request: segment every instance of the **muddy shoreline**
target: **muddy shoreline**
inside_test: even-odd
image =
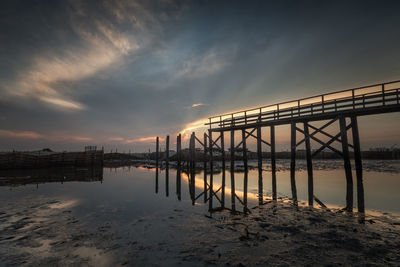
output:
[[[130,266],[143,265],[160,266],[187,265],[192,266],[215,265],[277,265],[281,266],[294,265],[298,266],[311,265],[353,265],[357,266],[374,265],[397,266],[400,261],[400,218],[387,213],[374,216],[368,215],[364,224],[360,223],[358,214],[347,214],[334,209],[330,211],[305,207],[293,207],[287,199],[276,203],[271,201],[264,205],[253,209],[249,215],[233,215],[226,211],[209,214],[205,213],[205,206],[199,205],[185,210],[179,202],[170,210],[162,211],[127,222],[119,222],[110,217],[109,220],[95,220],[102,210],[97,210],[83,218],[76,217],[73,206],[79,204],[72,201],[45,197],[35,198],[26,197],[20,201],[4,203],[0,209],[0,256],[3,266],[36,266],[40,265],[65,266]]]

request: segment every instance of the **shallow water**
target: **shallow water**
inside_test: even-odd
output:
[[[321,221],[321,213],[333,224],[321,228],[313,226],[305,231],[310,238],[310,232],[320,229],[329,233],[339,224],[343,224],[342,230],[349,228],[350,232],[342,235],[354,234],[353,227],[359,227],[353,216],[343,216],[334,212],[312,212],[308,209],[294,209],[285,198],[277,209],[270,203],[255,210],[248,216],[232,215],[227,211],[207,216],[208,204],[203,204],[203,172],[196,173],[196,203],[193,207],[189,192],[188,175],[181,173],[181,202],[177,198],[176,170],[170,168],[167,183],[165,169],[158,174],[158,188],[156,188],[156,169],[122,167],[114,169],[107,168],[94,171],[85,170],[47,172],[32,173],[21,171],[14,173],[13,185],[0,177],[0,199],[2,203],[0,210],[0,262],[13,266],[27,265],[32,266],[83,266],[158,265],[173,266],[180,265],[235,264],[245,258],[250,265],[259,264],[266,251],[273,255],[265,260],[264,265],[274,259],[280,264],[286,259],[292,263],[296,260],[287,258],[288,237],[282,226],[302,229],[311,222]],[[399,173],[364,172],[365,182],[366,208],[384,211],[399,212],[399,197],[396,192],[400,184]],[[315,194],[326,204],[344,206],[345,179],[343,170],[315,171]],[[257,205],[258,170],[250,170],[249,175],[249,208]],[[390,227],[395,229],[381,234],[394,241],[398,234],[395,228],[399,220],[387,214],[385,227],[377,227],[368,238],[379,237],[376,231]],[[289,171],[283,170],[277,173],[277,184],[279,196],[290,196]],[[306,199],[307,176],[305,171],[299,170],[296,174],[299,199]],[[264,200],[270,197],[271,181],[269,172],[264,170]],[[243,173],[235,173],[236,193],[242,199]],[[322,238],[318,235],[314,239],[305,242],[303,238],[291,243],[291,249],[296,249],[296,244],[305,244],[305,249]],[[226,207],[230,207],[230,173],[226,170]],[[243,233],[247,233],[248,227],[252,233],[264,233],[253,240],[243,241]],[[221,179],[221,173],[214,175],[214,190],[218,189]],[[273,223],[275,231],[262,228]],[[271,243],[264,243],[266,239],[258,240],[264,236],[271,238]],[[243,206],[236,200],[236,210],[242,210]],[[38,184],[16,185],[36,180]],[[214,209],[220,205],[214,196]],[[259,248],[258,257],[254,256],[254,248]],[[302,257],[303,253],[293,252],[296,257]],[[299,223],[294,226],[286,226],[290,223]],[[259,223],[260,218],[269,223]],[[366,239],[356,236],[364,243]],[[371,253],[368,246],[365,253]],[[319,251],[314,258],[319,258]],[[276,248],[271,252],[270,247]]]
[[[400,173],[393,173],[373,171],[363,172],[364,185],[365,205],[367,210],[379,211],[384,212],[400,213],[400,194],[397,193],[400,188]],[[314,195],[326,205],[344,207],[345,205],[346,183],[344,170],[333,169],[335,170],[318,170],[313,172],[314,176]],[[291,197],[290,171],[281,171],[277,173],[277,187],[278,197]],[[301,170],[296,172],[296,183],[298,199],[303,202],[307,202],[307,191],[308,186],[307,184],[308,176],[306,171]],[[249,198],[253,199],[253,204],[257,198],[258,184],[258,170],[250,170],[248,176],[248,186]],[[271,172],[263,171],[263,191],[265,196],[270,198],[272,194],[272,183]],[[244,175],[243,173],[235,173],[235,188],[238,195],[242,196]],[[357,208],[357,192],[356,187],[355,172],[353,172],[354,194],[354,207]],[[226,186],[229,193],[231,176],[229,170],[226,173]],[[216,185],[221,185],[221,178],[222,174],[218,174],[214,177]],[[204,174],[198,174],[199,178],[198,184],[201,183],[200,178]],[[229,206],[230,195],[226,202]],[[314,201],[314,205],[317,205]]]
[[[74,211],[80,216],[93,218],[93,213],[98,220],[106,219],[112,216],[114,220],[125,221],[148,215],[161,210],[167,211],[182,201],[181,208],[189,208],[191,204],[187,174],[181,173],[181,201],[177,200],[176,169],[169,169],[169,180],[167,185],[165,178],[165,170],[159,172],[158,193],[156,192],[155,169],[127,167],[112,169],[105,168],[103,172],[98,179],[88,179],[93,181],[82,181],[62,182],[58,180],[51,182],[36,184],[0,186],[0,200],[17,201],[26,198],[54,197],[67,201],[74,207]],[[367,210],[400,213],[400,195],[397,191],[400,187],[400,174],[392,172],[364,171],[365,206]],[[324,204],[343,207],[345,203],[345,179],[344,170],[340,169],[314,170],[314,193]],[[250,170],[248,176],[248,197],[249,207],[257,205],[258,179],[258,170]],[[278,197],[291,196],[290,177],[290,172],[286,170],[277,172],[277,183]],[[296,173],[296,182],[299,201],[307,202],[307,172],[299,169]],[[263,170],[263,187],[264,197],[271,198],[271,172]],[[236,194],[243,200],[243,181],[244,173],[237,172],[235,176]],[[225,207],[231,207],[230,186],[231,176],[230,172],[226,170]],[[203,192],[204,188],[203,172],[198,172],[196,176],[196,197]],[[215,191],[221,186],[222,173],[214,174],[214,187]],[[355,173],[353,173],[354,187],[354,205],[356,208],[356,190]],[[204,203],[204,197],[200,196],[195,202],[199,204]],[[236,210],[243,210],[241,204],[236,200]],[[214,208],[220,204],[214,199]],[[220,198],[221,191],[217,194]],[[83,180],[80,176],[78,180]],[[203,211],[207,211],[206,206]]]

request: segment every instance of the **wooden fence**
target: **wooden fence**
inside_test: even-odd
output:
[[[76,152],[49,153],[43,154],[37,154],[26,152],[12,152],[8,153],[0,154],[0,169],[18,169],[39,168],[62,167],[69,167],[98,166],[102,166],[103,162],[104,154],[102,150],[98,151]]]

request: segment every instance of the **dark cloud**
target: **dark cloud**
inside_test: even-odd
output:
[[[19,147],[55,146],[60,149],[79,148],[85,143],[103,144],[107,146],[133,145],[139,149],[147,148],[148,144],[134,141],[124,145],[125,140],[138,140],[143,137],[179,132],[190,123],[214,114],[365,84],[397,79],[400,66],[400,43],[398,9],[398,1],[300,1],[130,1],[2,1],[0,15],[0,94],[1,130],[0,149]],[[24,139],[25,132],[37,133],[41,138]],[[204,104],[199,108],[185,108],[200,103]]]

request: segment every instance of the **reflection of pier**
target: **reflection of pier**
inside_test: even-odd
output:
[[[395,81],[325,94],[237,112],[210,117],[208,122],[209,130],[201,141],[193,132],[189,142],[189,155],[182,160],[181,136],[177,136],[177,192],[180,192],[180,171],[183,167],[189,174],[190,195],[194,204],[199,197],[204,196],[204,202],[208,201],[210,211],[215,210],[213,200],[216,199],[220,204],[218,209],[225,209],[225,184],[226,180],[225,171],[225,132],[230,132],[230,155],[231,211],[236,212],[236,200],[243,205],[243,211],[248,213],[247,202],[247,192],[248,174],[247,139],[251,137],[256,139],[257,145],[258,171],[258,192],[259,204],[263,204],[262,144],[270,146],[272,185],[272,199],[277,200],[275,134],[275,127],[281,125],[291,125],[291,155],[290,178],[293,204],[298,205],[295,174],[296,162],[296,148],[304,143],[306,155],[308,178],[308,203],[311,207],[314,203],[314,199],[321,203],[314,195],[314,188],[312,158],[327,149],[332,151],[343,158],[346,181],[346,211],[353,211],[353,182],[349,148],[353,150],[356,171],[358,212],[365,213],[364,195],[360,144],[357,117],[362,116],[400,111],[400,81]],[[197,196],[195,191],[196,143],[202,147],[204,152],[204,190]],[[244,190],[243,199],[239,198],[235,192],[235,151],[242,147],[242,154],[244,177],[243,185]],[[222,179],[220,188],[213,188],[215,152],[219,152],[222,163]],[[166,160],[167,168],[166,176],[168,180],[169,135],[166,140]],[[330,133],[327,129],[335,123],[339,124],[339,133]],[[269,140],[262,140],[262,130],[265,126],[269,128]],[[241,133],[241,139],[239,143],[235,144],[235,134],[237,130]],[[157,172],[156,176],[158,182],[158,161],[159,141],[157,137]],[[320,146],[312,152],[311,141]],[[298,143],[295,136],[298,131],[302,138]],[[352,145],[347,134],[351,129]],[[336,141],[342,149],[338,149],[333,146]],[[323,122],[322,126],[313,125],[314,122]],[[212,134],[217,134],[216,139]]]
[[[0,186],[14,186],[32,184],[54,183],[75,182],[75,181],[86,182],[103,181],[103,167],[90,167],[88,168],[60,168],[38,169],[9,170],[0,170]]]

